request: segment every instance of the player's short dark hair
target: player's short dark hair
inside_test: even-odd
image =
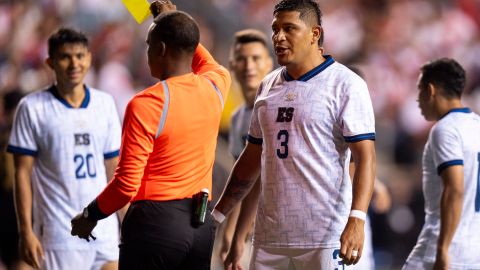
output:
[[[264,33],[258,30],[252,29],[247,29],[236,32],[234,36],[234,40],[233,47],[234,47],[239,44],[245,44],[254,42],[258,42],[262,44],[265,48],[268,48],[267,42],[267,38]]]
[[[151,37],[156,40],[162,41],[172,50],[179,52],[185,52],[193,54],[199,43],[200,37],[200,32],[198,26],[192,17],[186,13],[181,11],[174,11],[170,12],[166,12],[161,14],[154,19],[155,26],[151,33]]]
[[[283,0],[275,5],[273,14],[275,15],[280,12],[285,11],[298,11],[300,14],[300,18],[305,22],[309,24],[313,21],[321,27],[321,36],[318,41],[318,45],[322,46],[324,39],[324,31],[322,25],[322,13],[319,6],[315,1],[309,0]]]
[[[441,58],[427,63],[421,67],[422,77],[421,75],[420,87],[426,87],[430,83],[442,89],[446,97],[451,98],[460,98],[463,92],[465,86],[466,78],[466,74],[464,69],[458,62],[453,59],[447,58]]]
[[[81,32],[71,28],[61,28],[51,35],[48,40],[48,53],[49,57],[53,57],[60,47],[66,44],[80,44],[88,48],[89,43],[88,39],[85,34]]]

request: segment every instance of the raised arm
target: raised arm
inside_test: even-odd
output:
[[[222,94],[225,101],[229,89],[231,85],[231,77],[229,71],[224,67],[217,63],[215,60],[205,47],[201,44],[199,44],[195,51],[192,63],[192,69],[194,73],[204,76],[210,80],[218,89]]]
[[[230,73],[224,67],[217,63],[213,57],[203,45],[199,44],[195,51],[192,63],[192,71],[197,74],[204,75],[211,80],[224,96],[225,100],[229,89],[231,84],[231,80]],[[162,1],[155,1],[151,3],[150,8],[154,18],[160,15],[165,12],[177,10],[176,6],[169,0]]]

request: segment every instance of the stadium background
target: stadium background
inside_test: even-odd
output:
[[[386,214],[371,213],[373,228],[373,239],[377,269],[396,269],[401,266],[415,242],[423,222],[423,202],[421,190],[421,155],[430,124],[424,121],[416,104],[418,68],[427,60],[442,57],[454,57],[466,68],[468,79],[465,101],[475,112],[480,111],[480,0],[319,0],[324,15],[323,22],[325,33],[325,51],[342,63],[357,66],[364,72],[370,90],[377,121],[377,164],[378,177],[385,182],[392,195],[392,209]],[[115,97],[120,115],[123,115],[124,107],[132,95],[155,82],[151,77],[146,62],[145,38],[151,18],[141,25],[136,24],[119,0],[1,0],[0,5],[0,97],[11,91],[27,93],[48,85],[54,79],[44,62],[46,55],[46,38],[61,25],[72,26],[86,32],[90,38],[93,55],[93,65],[87,79],[90,85],[109,92]],[[274,0],[176,0],[177,7],[192,14],[201,28],[201,41],[223,65],[228,66],[229,49],[234,31],[249,27],[260,29],[269,35]],[[218,153],[220,162],[224,167],[229,165],[225,141],[230,115],[243,100],[235,84],[226,105],[221,127],[221,135]],[[10,190],[12,181],[9,164],[2,164],[0,176],[2,190]],[[8,117],[4,109],[10,101],[0,108],[1,144],[8,138]],[[7,224],[15,220],[4,220],[0,238],[9,233]],[[0,203],[3,213],[10,211],[5,203]]]

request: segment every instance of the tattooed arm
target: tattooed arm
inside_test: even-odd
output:
[[[233,168],[228,181],[228,184],[221,198],[215,207],[215,210],[227,216],[237,203],[241,201],[249,192],[259,177],[260,173],[261,161],[262,145],[247,143],[245,148]]]

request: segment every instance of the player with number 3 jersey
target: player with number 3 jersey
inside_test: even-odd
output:
[[[365,216],[371,196],[375,171],[375,153],[374,149],[375,129],[373,110],[366,83],[360,77],[330,56],[323,53],[323,29],[321,23],[321,12],[316,1],[282,0],[275,6],[272,28],[272,39],[277,60],[281,67],[266,76],[259,88],[252,115],[247,145],[233,168],[228,186],[212,214],[219,221],[248,193],[257,180],[259,172],[262,185],[255,227],[254,247],[251,258],[250,269],[314,269],[352,269],[347,265],[356,264],[362,256]],[[349,175],[349,163],[351,154],[357,168],[351,182]]]

